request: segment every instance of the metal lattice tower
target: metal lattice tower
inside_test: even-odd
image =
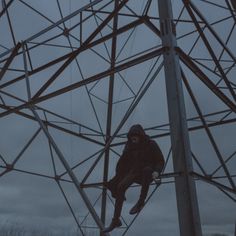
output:
[[[4,135],[1,135],[0,176],[7,180],[8,175],[19,174],[44,178],[58,187],[81,235],[86,235],[85,220],[91,216],[96,232],[103,228],[112,208],[112,199],[102,184],[113,175],[117,158],[121,155],[126,139],[127,131],[132,124],[141,123],[149,135],[159,143],[166,158],[166,167],[162,177],[162,185],[175,183],[180,232],[182,236],[202,235],[197,199],[201,191],[196,192],[195,183],[203,182],[213,186],[235,203],[236,153],[235,146],[232,142],[233,135],[227,135],[235,132],[236,90],[235,71],[236,55],[235,41],[236,37],[236,2],[232,0],[143,0],[103,0],[65,1],[57,0],[45,1],[13,0],[3,0],[0,12],[0,125]],[[126,235],[138,216],[131,219],[124,215],[123,219],[125,227],[121,229],[121,235]],[[74,187],[78,205],[74,204],[68,186]],[[154,184],[149,200],[157,189]],[[84,214],[83,220],[79,219],[78,211]]]

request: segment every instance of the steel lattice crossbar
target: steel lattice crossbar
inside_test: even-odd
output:
[[[1,143],[0,164],[0,177],[5,178],[11,173],[17,173],[43,178],[56,183],[81,234],[86,235],[85,220],[91,215],[95,224],[92,228],[100,232],[107,221],[108,209],[114,203],[103,184],[114,174],[114,167],[126,142],[128,128],[134,123],[143,122],[145,132],[153,139],[160,143],[166,158],[166,168],[161,177],[164,186],[175,182],[179,215],[185,215],[181,208],[183,200],[178,193],[185,185],[190,197],[190,201],[195,202],[195,181],[204,182],[215,187],[231,200],[236,202],[235,170],[236,151],[229,134],[235,130],[236,115],[235,46],[236,28],[236,4],[234,0],[215,2],[211,0],[190,0],[156,1],[118,0],[70,1],[53,0],[52,9],[47,9],[36,1],[18,0],[3,0],[0,10],[0,34],[4,35],[0,40],[0,124],[6,132],[4,139]],[[45,140],[47,147],[42,148],[42,153],[47,159],[51,170],[46,173],[32,162],[20,164],[30,153],[34,153],[35,143],[40,147]],[[65,190],[67,185],[74,186],[81,200],[85,204],[86,214],[81,222],[69,195]],[[129,221],[123,216],[124,226],[122,235],[126,235],[138,215]],[[209,16],[206,9],[219,12],[220,17]],[[27,15],[18,22],[17,8]],[[181,235],[188,235],[187,230],[180,220]],[[153,190],[148,199],[149,201],[159,186],[154,185]],[[203,149],[211,149],[210,154],[204,157]],[[7,145],[16,146],[17,153],[10,150]],[[194,218],[198,218],[197,210],[193,207]],[[193,235],[201,235],[197,229],[193,229]],[[226,142],[221,142],[221,133],[225,138]],[[68,137],[71,143],[65,148]],[[23,137],[18,145],[15,140]],[[24,24],[24,33],[19,25]],[[20,128],[13,128],[19,123]],[[178,151],[180,145],[183,151]],[[39,151],[36,156],[41,157]]]

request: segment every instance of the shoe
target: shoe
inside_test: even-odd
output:
[[[112,231],[114,229],[121,226],[122,224],[121,220],[118,218],[119,219],[113,218],[111,223],[109,227],[108,227],[103,230],[103,233],[107,233]]]
[[[138,201],[134,206],[135,207],[132,207],[129,213],[129,214],[134,215],[132,214],[136,214],[140,212],[144,206],[144,202],[142,202]]]

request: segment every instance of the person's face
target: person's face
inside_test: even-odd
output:
[[[140,142],[140,137],[137,135],[133,135],[135,136],[131,136],[131,139],[132,143],[136,144]]]

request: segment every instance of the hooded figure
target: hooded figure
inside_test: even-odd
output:
[[[162,153],[159,147],[155,141],[150,139],[148,135],[146,135],[144,130],[141,125],[137,124],[132,126],[129,131],[127,136],[128,140],[126,144],[123,152],[117,164],[116,169],[116,174],[107,184],[106,182],[106,186],[111,192],[113,197],[116,199],[115,206],[114,216],[111,223],[109,227],[104,230],[104,232],[109,232],[113,230],[113,229],[122,225],[120,218],[122,208],[125,197],[125,193],[129,186],[133,184],[133,183],[137,183],[141,185],[141,192],[138,201],[135,205],[130,211],[130,214],[136,214],[143,208],[145,200],[148,194],[149,186],[153,179],[157,178],[162,171],[164,166],[164,158]]]

